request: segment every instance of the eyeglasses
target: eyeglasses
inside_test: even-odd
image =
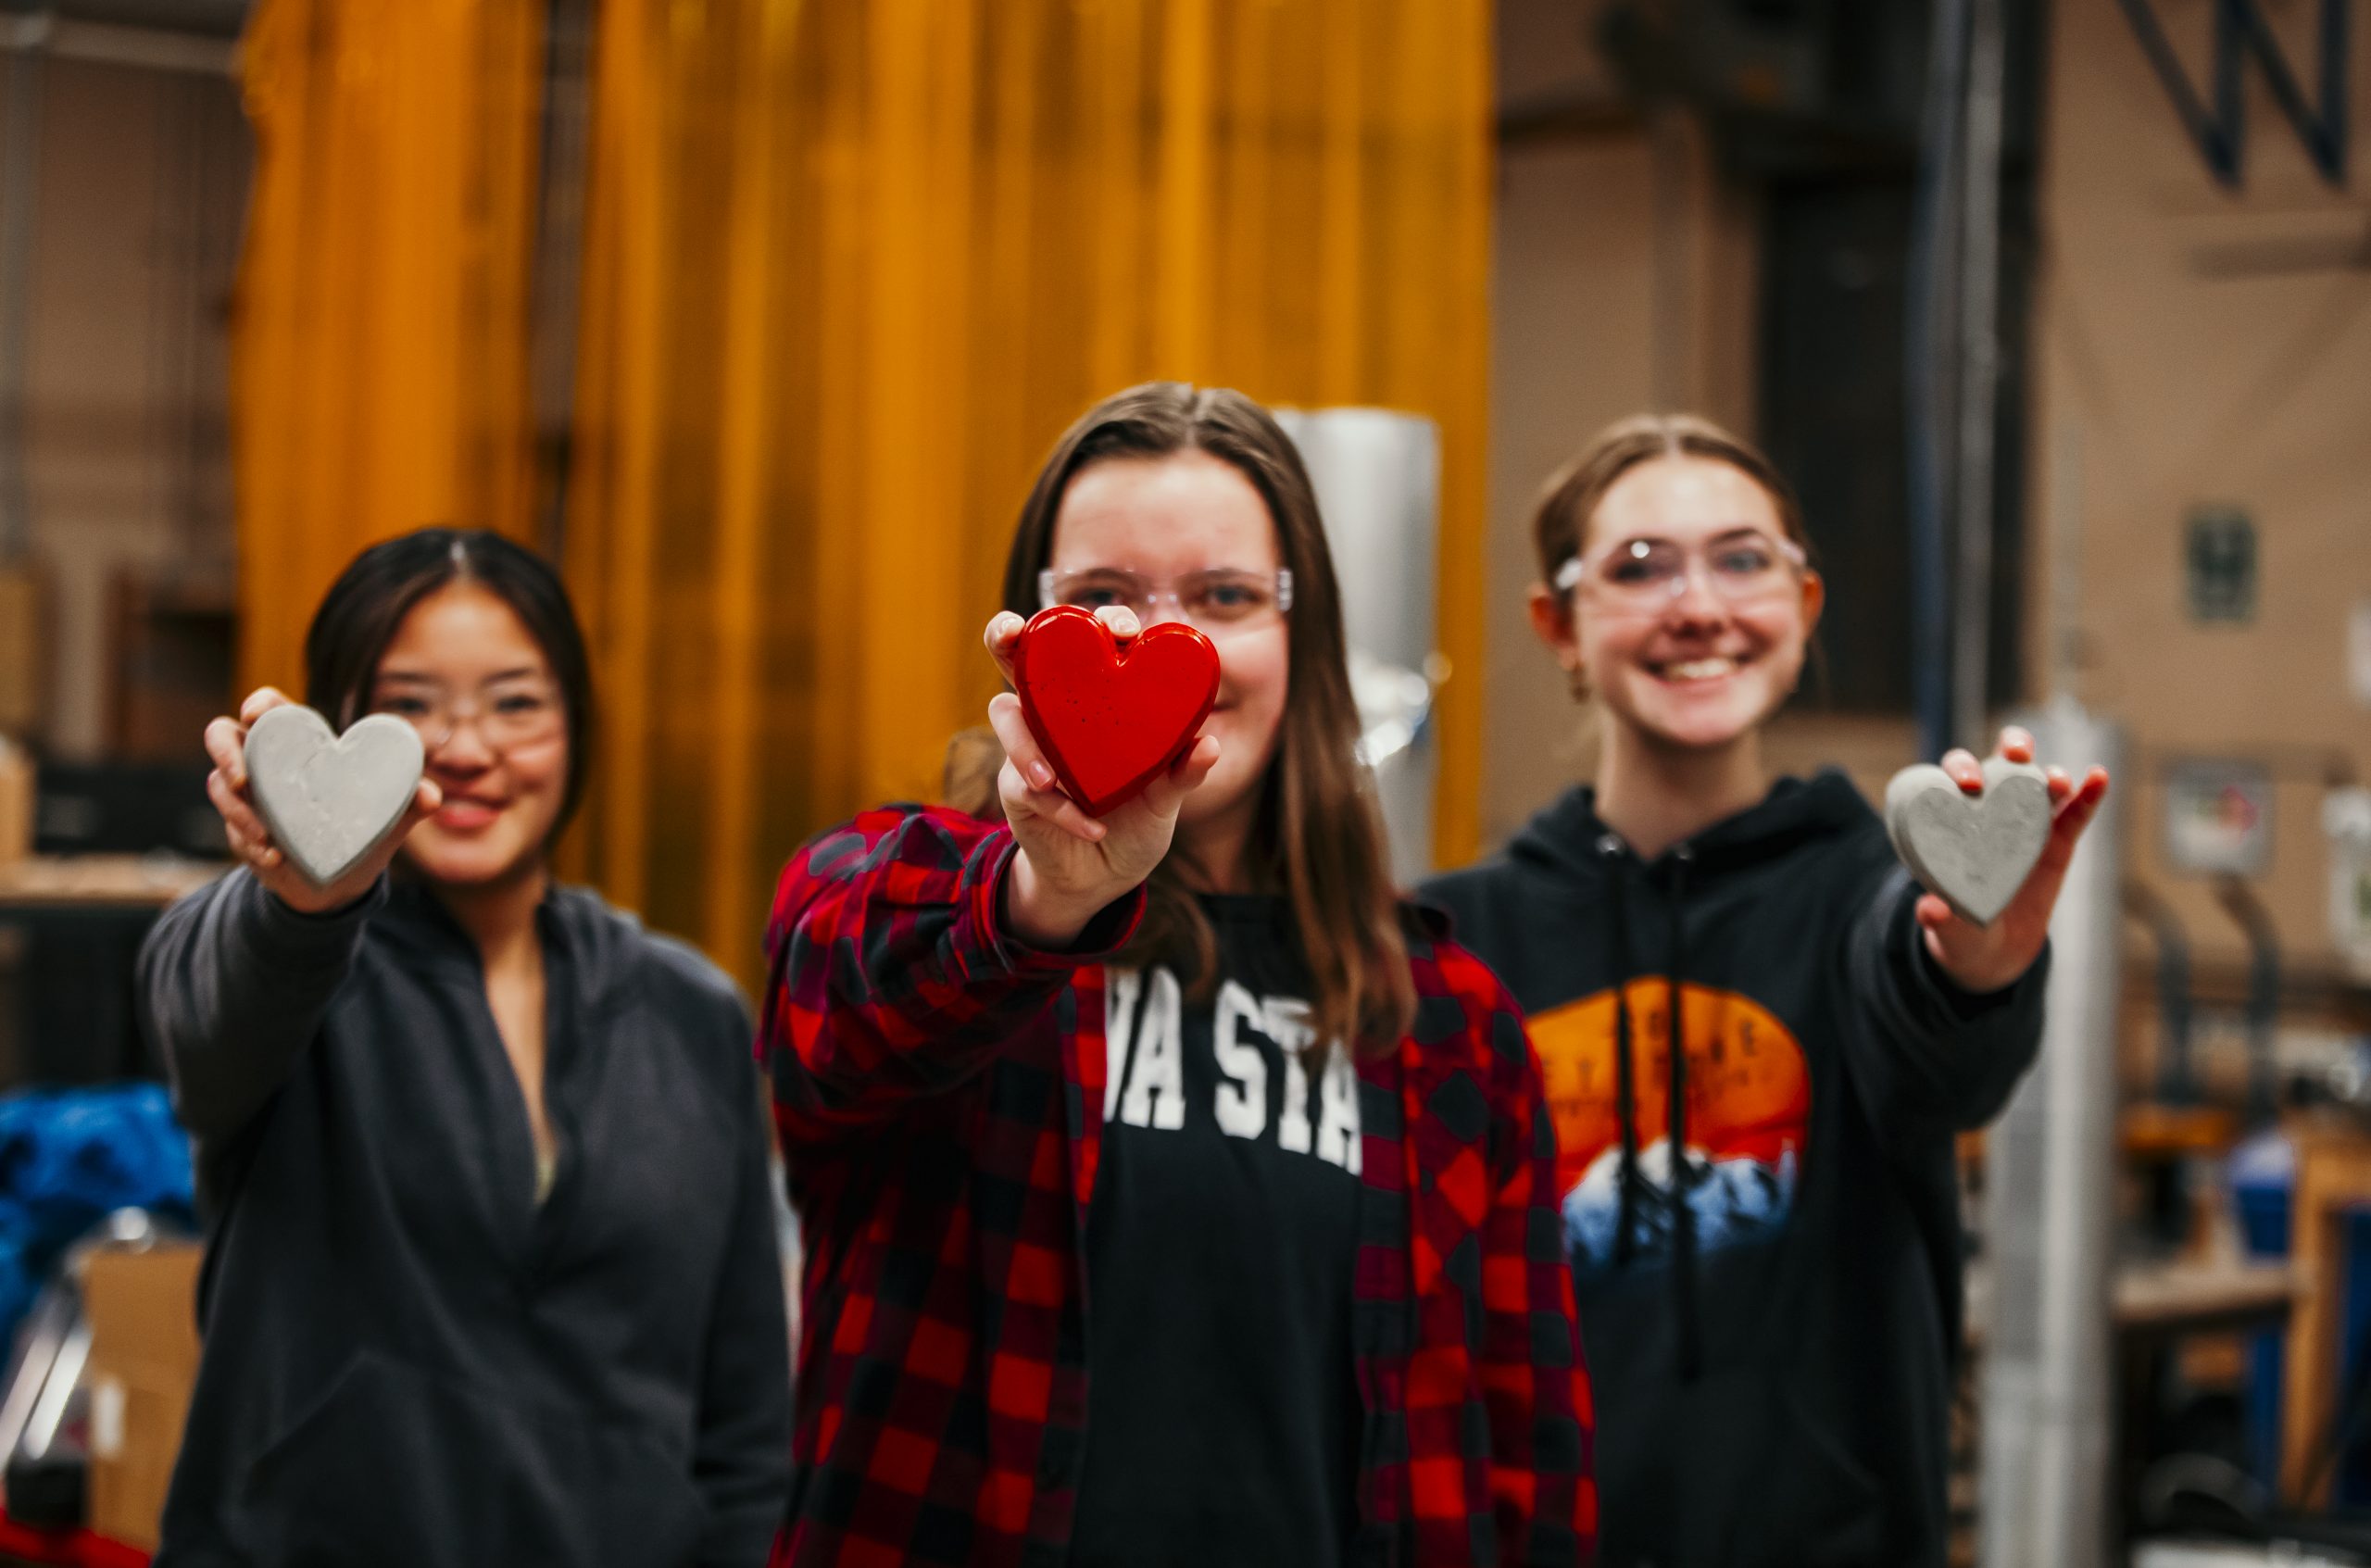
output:
[[[1569,593],[1576,586],[1589,586],[1617,603],[1654,609],[1683,596],[1699,568],[1718,598],[1734,605],[1776,596],[1808,566],[1805,551],[1791,541],[1773,538],[1759,530],[1746,529],[1724,534],[1699,547],[1656,537],[1636,537],[1615,542],[1589,554],[1568,558],[1557,571],[1552,582],[1558,593]]]
[[[371,710],[402,718],[420,733],[425,750],[432,756],[449,744],[462,724],[474,721],[483,744],[500,752],[529,747],[558,738],[565,730],[565,707],[556,687],[548,682],[514,679],[490,684],[474,694],[463,696],[435,684],[408,681],[382,689],[374,697]]]
[[[1046,569],[1037,577],[1040,608],[1069,605],[1089,609],[1123,605],[1135,611],[1143,624],[1152,624],[1161,605],[1169,605],[1174,615],[1209,633],[1249,626],[1289,612],[1293,600],[1293,581],[1289,569],[1265,573],[1228,568],[1212,568],[1184,574],[1163,584],[1134,571],[1119,568],[1097,568],[1060,573]]]

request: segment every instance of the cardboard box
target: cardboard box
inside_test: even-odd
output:
[[[101,1251],[90,1257],[82,1282],[84,1310],[93,1332],[85,1381],[89,1393],[89,1528],[109,1538],[148,1550],[156,1548],[165,1496],[180,1445],[199,1357],[194,1289],[203,1248],[194,1244],[170,1242],[144,1251]]]

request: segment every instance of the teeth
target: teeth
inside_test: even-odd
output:
[[[1737,666],[1733,659],[1715,657],[1666,666],[1667,678],[1679,681],[1695,681],[1714,679],[1731,672]]]

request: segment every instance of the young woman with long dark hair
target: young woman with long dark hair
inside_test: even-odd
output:
[[[401,716],[420,730],[428,767],[398,834],[334,887],[299,877],[255,811],[242,752],[247,725],[287,699],[266,688],[207,729],[211,793],[240,867],[167,912],[141,955],[142,1006],[194,1144],[209,1245],[199,1292],[204,1353],[163,1523],[160,1568],[246,1563],[718,1565],[764,1562],[788,1480],[788,1350],[762,1110],[742,1003],[713,964],[549,874],[546,852],[583,790],[593,703],[584,644],[558,577],[533,554],[490,533],[425,530],[366,550],[328,592],[307,636],[307,700],[339,728],[372,711]]]
[[[794,1563],[1578,1563],[1593,1534],[1588,1395],[1556,1231],[1552,1141],[1523,1025],[1490,973],[1394,897],[1378,816],[1361,764],[1336,584],[1308,475],[1275,421],[1242,395],[1155,383],[1098,404],[1057,444],[1022,510],[987,645],[1007,673],[1025,616],[1056,603],[1091,607],[1123,641],[1152,621],[1182,617],[1212,638],[1223,668],[1217,705],[1191,748],[1136,799],[1095,821],[1060,792],[1010,693],[990,705],[1003,756],[990,820],[943,808],[885,807],[817,837],[786,869],[775,906],[761,1037],[808,1248],[793,1501],[781,1560]]]

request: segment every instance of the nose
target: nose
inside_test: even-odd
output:
[[[1140,622],[1145,629],[1166,622],[1190,622],[1191,618],[1186,613],[1178,595],[1173,591],[1149,595],[1145,603],[1137,607]]]
[[[1708,570],[1700,560],[1689,558],[1682,576],[1675,582],[1673,596],[1666,609],[1666,620],[1692,625],[1717,624],[1726,620],[1727,604],[1713,589]]]
[[[482,772],[493,765],[495,755],[480,733],[476,715],[455,718],[442,742],[430,748],[429,762],[433,769],[445,772],[465,773]]]

